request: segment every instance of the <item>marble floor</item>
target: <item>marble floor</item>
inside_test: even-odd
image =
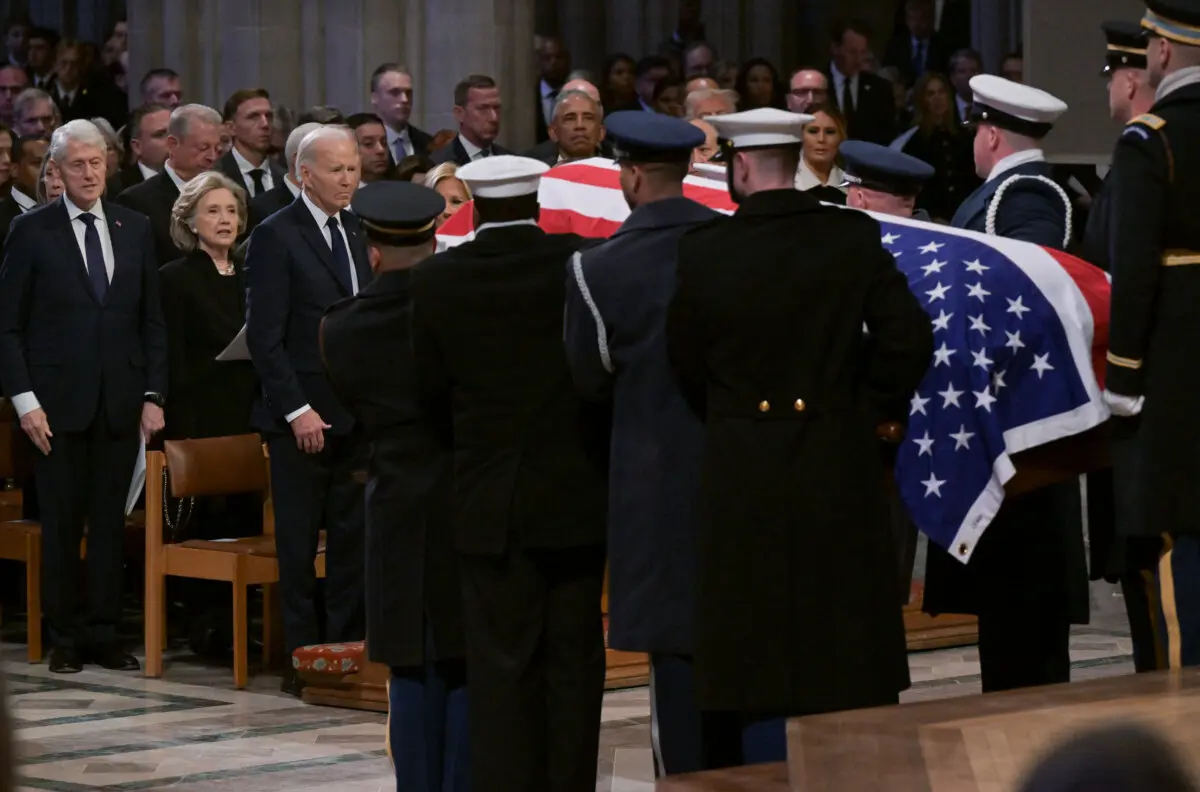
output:
[[[171,789],[175,792],[274,792],[293,789],[314,792],[373,792],[393,789],[384,744],[384,718],[380,715],[305,705],[278,692],[278,677],[257,675],[247,691],[233,691],[228,669],[204,664],[186,653],[175,653],[162,680],[148,680],[139,675],[89,670],[77,675],[53,675],[43,666],[24,663],[23,634],[5,628],[0,654],[8,680],[23,766],[19,789],[100,792]],[[597,792],[652,792],[653,782],[647,690],[639,687],[605,695]],[[1131,648],[1118,593],[1101,583],[1093,591],[1095,617],[1091,626],[1076,628],[1071,644],[1075,680],[1132,673]],[[910,656],[913,685],[901,700],[916,701],[979,693],[978,658],[974,647],[917,653]]]

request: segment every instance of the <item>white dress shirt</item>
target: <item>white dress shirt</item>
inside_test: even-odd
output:
[[[91,208],[90,213],[98,219],[93,222],[100,240],[107,280],[111,283],[114,269],[114,256],[111,238],[102,202],[98,201]],[[86,223],[78,218],[86,212],[64,195],[63,199],[80,252],[82,262],[86,269],[87,257],[85,238],[87,227]],[[33,391],[27,391],[13,396],[12,401],[18,416],[22,417],[41,406]]]
[[[168,160],[168,161],[164,163],[164,171],[174,183],[178,190],[182,191],[187,182],[178,175]]]
[[[301,192],[302,199],[312,215],[326,243],[332,252],[332,238],[328,223],[331,216],[313,203],[306,193]],[[350,276],[352,288],[352,294],[358,294],[359,286],[352,249],[349,244],[345,228],[344,219],[339,212],[338,223],[338,229],[341,236],[350,261]],[[289,424],[299,417],[312,409],[310,404],[306,404],[285,416]]]
[[[856,108],[859,102],[859,74],[848,78],[838,70],[837,66],[832,61],[830,64],[830,72],[833,79],[833,89],[835,93],[835,102],[844,115],[848,114],[852,110],[842,106],[843,94],[843,87],[847,79],[850,79],[850,89],[854,107]]]
[[[458,139],[466,152],[470,161],[474,161],[478,159],[482,156],[483,150],[472,143],[468,140],[460,133]]]
[[[30,197],[24,193],[15,185],[11,189],[11,194],[14,200],[19,206],[23,213],[36,207],[37,203],[35,199]]]
[[[256,197],[259,193],[255,192],[256,187],[250,171],[259,170],[263,173],[263,187],[262,192],[266,192],[274,187],[273,179],[268,160],[264,158],[263,163],[259,166],[254,165],[241,154],[236,145],[230,149],[241,175],[249,197]]]
[[[137,162],[137,166],[142,175],[144,180],[148,180],[159,173],[139,160]]]
[[[415,153],[408,126],[406,126],[403,130],[397,131],[390,127],[385,125],[385,132],[387,141],[387,145],[392,157],[397,163],[404,157],[411,156]],[[398,140],[403,154],[398,158],[397,145]]]
[[[1021,165],[1036,162],[1045,162],[1044,152],[1040,149],[1030,149],[1006,156],[994,165],[986,181],[990,182],[998,178],[1005,173]]]
[[[292,195],[293,199],[300,196],[302,192],[301,188],[288,176],[285,176],[284,183]]]

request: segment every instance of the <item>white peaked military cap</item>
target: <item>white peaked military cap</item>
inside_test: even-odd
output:
[[[474,197],[487,199],[510,198],[533,194],[538,191],[541,177],[550,167],[541,161],[525,157],[510,155],[496,155],[480,158],[458,168],[456,177],[466,183]]]
[[[736,150],[801,145],[803,138],[803,127],[815,119],[812,115],[795,113],[773,108],[760,108],[726,115],[707,116],[703,119],[715,127],[719,137],[728,142],[729,146]]]
[[[1060,99],[1042,90],[993,75],[976,75],[969,83],[973,93],[973,100],[969,120],[975,123],[987,123],[1020,134],[1039,139],[1046,135],[1060,116],[1068,110],[1067,104]]]

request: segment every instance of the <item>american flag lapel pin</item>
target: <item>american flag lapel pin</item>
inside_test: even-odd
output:
[[[121,224],[120,220],[115,220],[114,223],[117,228],[121,228]]]

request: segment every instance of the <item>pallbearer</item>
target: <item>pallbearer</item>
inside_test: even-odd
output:
[[[737,712],[741,721],[744,762],[783,760],[786,750],[783,717],[892,703],[909,683],[903,622],[897,602],[897,564],[883,488],[884,474],[874,430],[880,421],[907,416],[907,401],[932,359],[932,324],[882,244],[879,224],[867,214],[825,205],[793,187],[803,129],[810,116],[764,109],[709,118],[729,144],[728,184],[739,210],[685,234],[679,248],[679,288],[667,315],[668,350],[686,397],[706,425],[701,483],[695,669],[698,702],[704,710]],[[873,344],[863,346],[864,323]]]
[[[1155,612],[1165,664],[1173,668],[1200,664],[1200,447],[1200,414],[1195,405],[1200,386],[1200,310],[1200,93],[1200,0],[1152,0],[1141,24],[1148,32],[1147,73],[1157,98],[1148,113],[1133,118],[1118,141],[1113,164],[1113,284],[1106,396],[1120,423],[1121,442],[1115,450],[1117,492],[1128,485],[1132,489],[1134,521],[1117,523],[1119,532],[1138,537],[1162,536],[1163,551],[1152,571],[1156,587]]]
[[[681,233],[720,215],[682,195],[692,150],[704,140],[704,132],[679,118],[637,111],[622,111],[606,119],[607,135],[620,166],[620,186],[632,213],[608,242],[574,255],[568,276],[565,340],[576,387],[589,398],[614,401],[609,504],[609,647],[651,654],[651,732],[657,769],[665,775],[706,769],[701,718],[696,708],[692,673],[696,523],[694,511],[703,447],[703,425],[682,397],[668,360],[665,335],[666,309],[676,285],[676,253]]]
[[[370,660],[390,665],[388,745],[400,792],[460,791],[468,789],[467,709],[460,585],[450,523],[450,457],[419,400],[409,339],[411,268],[434,252],[434,224],[445,203],[435,191],[408,182],[382,182],[366,186],[356,193],[351,204],[367,236],[368,256],[376,278],[357,295],[330,308],[321,325],[322,356],[333,384],[362,423],[371,448],[366,491],[367,648]]]
[[[920,159],[888,147],[864,141],[846,141],[838,148],[843,160],[847,194],[847,207],[926,221],[931,220],[927,212],[915,209],[916,200],[923,187],[935,174],[934,168]]]

